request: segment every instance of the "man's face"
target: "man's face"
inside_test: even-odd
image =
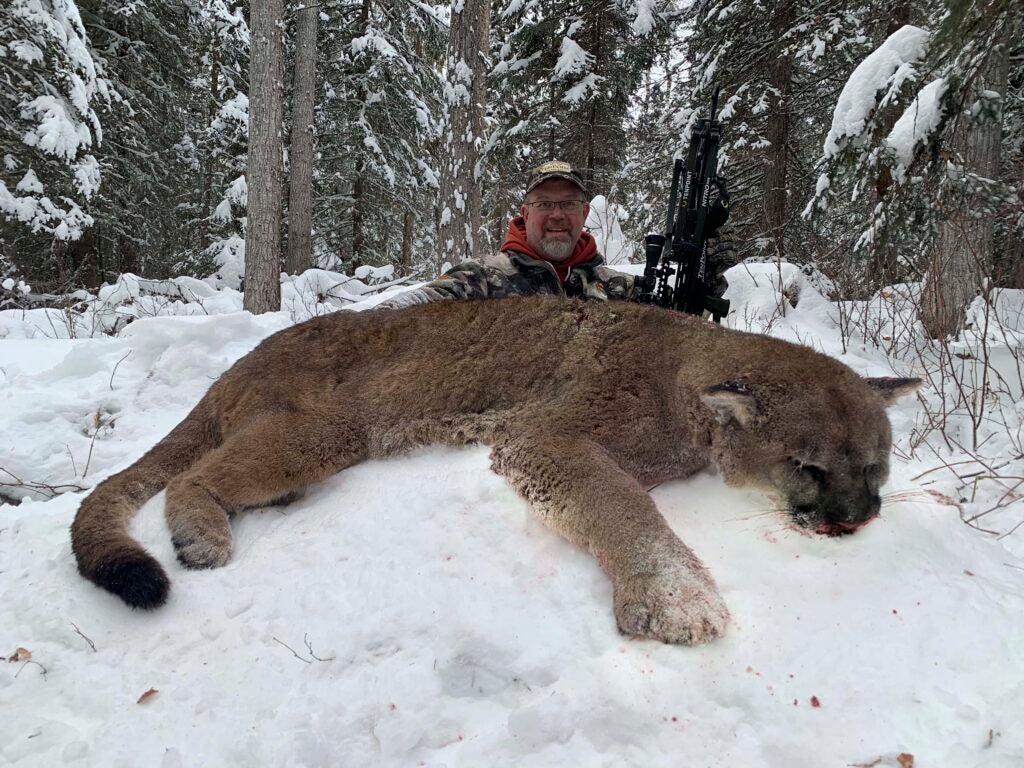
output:
[[[525,222],[527,243],[536,251],[552,262],[560,263],[570,257],[582,232],[589,208],[580,189],[570,182],[563,179],[551,179],[539,185],[528,194],[520,212]],[[583,201],[579,211],[571,212],[556,206],[552,211],[544,211],[532,203],[544,202]]]

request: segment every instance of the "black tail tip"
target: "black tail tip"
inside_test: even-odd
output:
[[[133,608],[154,609],[165,603],[170,589],[170,583],[161,565],[151,556],[143,551],[123,554],[99,567],[91,578],[97,585],[117,595]]]

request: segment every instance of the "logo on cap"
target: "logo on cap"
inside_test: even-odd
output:
[[[564,173],[569,174],[573,173],[573,169],[568,163],[560,161],[548,161],[535,169],[534,174],[537,175],[553,173]]]
[[[528,193],[545,181],[557,178],[569,181],[586,194],[587,190],[580,174],[567,162],[556,160],[550,160],[531,170],[529,174],[526,191]]]

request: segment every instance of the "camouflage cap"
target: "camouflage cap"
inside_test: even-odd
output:
[[[556,160],[551,160],[529,171],[526,190],[527,194],[544,182],[553,179],[564,179],[578,187],[584,195],[588,194],[585,184],[580,174],[568,163]]]

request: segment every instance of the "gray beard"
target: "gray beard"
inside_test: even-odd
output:
[[[557,241],[546,238],[540,240],[540,250],[542,254],[553,260],[560,261],[565,260],[572,252],[576,244],[564,241]]]

